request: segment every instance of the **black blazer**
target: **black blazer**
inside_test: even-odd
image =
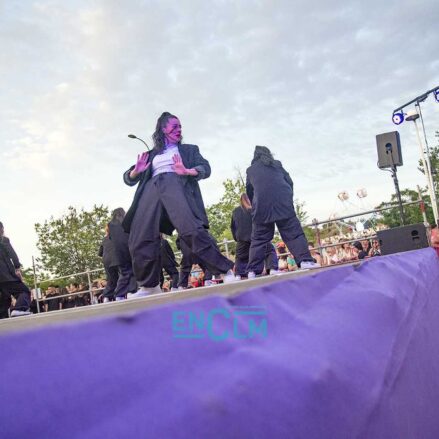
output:
[[[124,230],[121,223],[111,221],[109,224],[109,237],[112,242],[114,246],[115,258],[117,262],[117,265],[131,265],[132,263],[128,245],[128,239],[129,235]]]
[[[189,169],[194,167],[198,172],[198,176],[180,176],[183,181],[186,198],[195,216],[201,220],[205,228],[209,227],[207,215],[198,182],[201,179],[208,178],[212,172],[208,161],[200,154],[198,146],[189,144],[183,144],[179,146],[179,152],[185,167]],[[123,175],[123,179],[126,184],[130,186],[138,185],[132,204],[125,217],[122,224],[125,231],[129,232],[139,201],[146,184],[152,178],[152,165],[148,169],[136,177],[136,179],[131,179],[129,175],[135,166],[133,164]],[[171,236],[175,228],[165,213],[162,217],[160,223],[160,232]],[[148,162],[152,162],[157,152],[153,150],[149,153]]]
[[[240,206],[235,208],[232,214],[231,226],[232,236],[236,242],[251,242],[252,224],[252,220],[251,211],[249,211]]]
[[[15,270],[21,267],[18,257],[11,244],[7,237],[0,237],[0,282],[4,282],[17,281],[21,279],[16,275]]]
[[[100,246],[98,254],[102,259],[103,264],[106,269],[113,267],[117,267],[119,264],[115,252],[114,244],[107,235],[103,240]]]
[[[247,169],[246,191],[252,203],[252,217],[254,222],[259,224],[270,223],[293,216],[295,213],[293,202],[293,183],[288,173],[282,167],[266,166],[258,160]]]

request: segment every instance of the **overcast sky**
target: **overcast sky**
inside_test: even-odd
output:
[[[37,253],[34,223],[65,213],[69,205],[90,208],[95,204],[129,207],[135,190],[123,184],[121,176],[142,149],[139,142],[126,138],[132,132],[149,141],[159,115],[165,110],[180,116],[185,142],[197,144],[213,168],[212,176],[201,185],[206,206],[220,200],[223,179],[235,177],[237,167],[246,172],[255,144],[268,145],[294,179],[296,198],[305,202],[309,218],[324,219],[345,209],[336,196],[342,190],[348,191],[354,204],[360,205],[355,192],[362,187],[369,192],[362,205],[372,207],[389,198],[394,188],[389,173],[378,170],[375,134],[399,129],[401,136],[404,164],[399,170],[400,188],[425,186],[425,177],[416,170],[419,151],[411,121],[396,128],[391,121],[392,110],[439,84],[439,4],[437,0],[399,1],[296,1],[292,0],[236,1],[146,1],[124,0],[50,1],[2,0],[0,4],[1,101],[0,108],[0,218],[25,267]],[[439,105],[430,97],[422,106],[430,146],[437,144],[433,131],[439,129]]]

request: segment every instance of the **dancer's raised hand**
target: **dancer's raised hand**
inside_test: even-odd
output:
[[[138,155],[137,161],[135,166],[133,170],[131,172],[129,177],[134,178],[139,174],[145,171],[150,166],[150,162],[148,162],[149,153],[148,152],[144,152],[144,153]]]

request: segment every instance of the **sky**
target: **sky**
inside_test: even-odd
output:
[[[309,218],[326,219],[335,213],[342,214],[348,207],[336,197],[342,191],[349,192],[350,209],[372,207],[389,198],[395,189],[389,173],[378,170],[375,135],[396,130],[400,131],[404,164],[398,171],[401,189],[427,185],[425,178],[416,168],[420,153],[412,121],[395,127],[391,119],[393,110],[439,84],[439,4],[436,0],[402,1],[256,0],[198,0],[160,1],[123,0],[52,1],[0,0],[0,188],[0,219],[24,266],[30,266],[32,255],[38,256],[34,224],[66,213],[68,206],[91,209],[94,204],[129,208],[135,190],[123,184],[122,175],[143,149],[141,143],[126,136],[131,132],[149,142],[157,119],[164,110],[180,116],[185,143],[197,144],[212,166],[212,176],[200,184],[206,206],[220,200],[223,180],[235,177],[249,166],[255,145],[267,145],[294,179],[296,200],[303,201]],[[431,97],[421,104],[429,146],[439,143],[433,134],[439,129],[439,105]],[[363,201],[355,196],[359,188],[366,188],[368,195]]]

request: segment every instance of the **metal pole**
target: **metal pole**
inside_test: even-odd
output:
[[[87,268],[86,275],[87,273],[87,275],[89,287],[90,303],[91,304],[93,304],[93,301],[92,286],[90,272]]]
[[[319,250],[320,254],[322,250],[321,247],[321,241],[320,232],[318,226],[318,222],[317,218],[314,218],[312,221],[312,222],[314,225],[315,233],[317,240],[317,246]]]
[[[415,125],[417,137],[420,149],[422,161],[423,163],[425,174],[427,178],[427,184],[431,201],[433,211],[434,219],[437,226],[439,224],[438,221],[439,216],[438,211],[437,201],[433,186],[433,180],[431,175],[430,168],[431,164],[428,156],[426,161],[423,144],[420,136],[419,129],[415,118],[413,121]]]
[[[37,306],[37,313],[40,313],[39,299],[38,294],[37,280],[36,273],[35,261],[33,255],[32,257],[33,273],[34,277],[34,281],[35,297],[36,302]]]
[[[419,185],[417,185],[417,189],[419,198],[421,200],[420,203],[420,208],[423,218],[424,225],[428,228],[430,226],[428,222],[426,213],[425,204],[424,200],[423,200],[421,191]]]
[[[227,258],[229,258],[229,254],[228,243],[226,238],[224,238],[223,243],[224,241],[225,249],[225,250]]]
[[[397,169],[395,165],[394,164],[391,168],[392,177],[394,181],[395,188],[398,201],[399,208],[400,222],[403,227],[405,225],[404,220],[404,215],[403,211],[401,195],[397,176]]]

